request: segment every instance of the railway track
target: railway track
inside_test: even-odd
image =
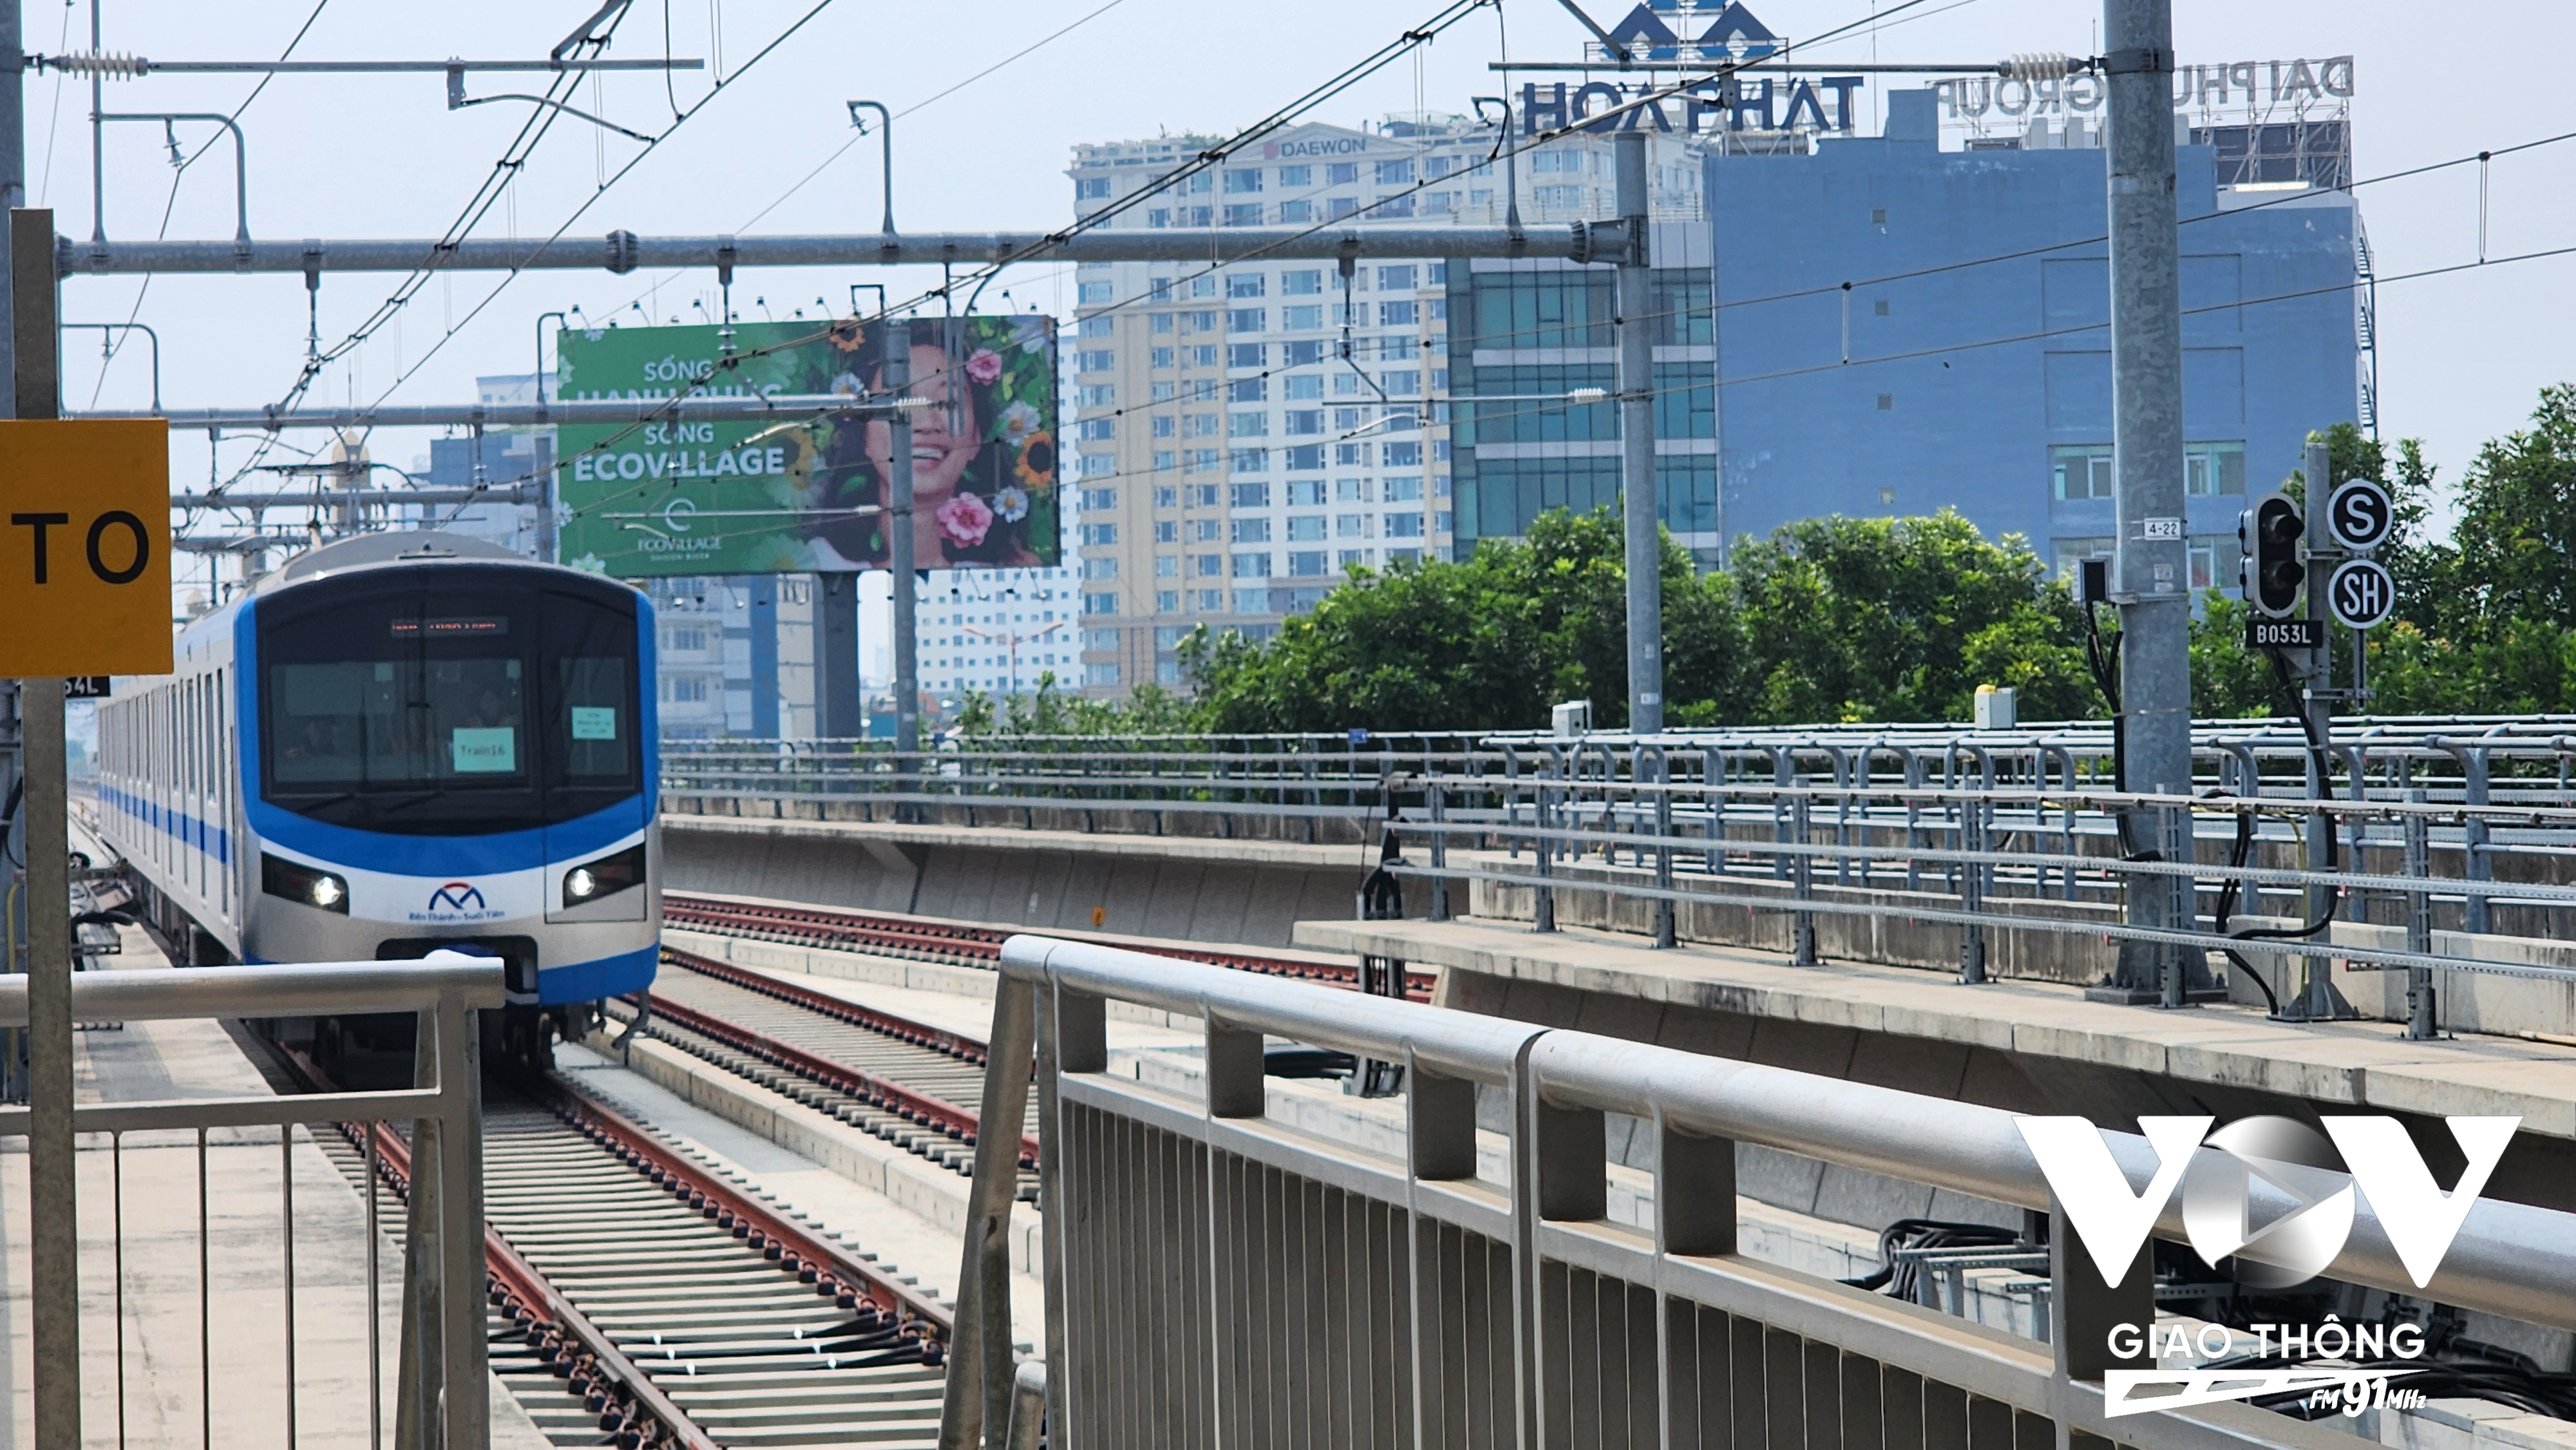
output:
[[[998,962],[1002,943],[1017,930],[942,919],[821,907],[751,902],[667,891],[663,898],[664,919],[669,924],[748,938],[918,960],[990,968]],[[1158,955],[1357,989],[1361,978],[1355,965],[1212,949],[1179,942],[1157,942],[1152,947]],[[1437,981],[1431,973],[1406,972],[1407,996],[1427,1002]],[[1049,929],[1045,936],[1133,947],[1134,941]]]
[[[985,1059],[983,1042],[686,951],[665,947],[644,1032],[676,1048],[966,1176],[972,1172]],[[1022,1137],[1018,1197],[1036,1202],[1037,1139]],[[611,1019],[631,1025],[635,1011],[619,1001],[607,1006]]]
[[[486,1250],[493,1369],[553,1444],[643,1450],[702,1450],[839,1445],[930,1446],[936,1439],[948,1310],[786,1210],[674,1149],[645,1128],[558,1077],[492,1088],[484,1119]],[[409,1189],[409,1144],[389,1126],[342,1125],[340,1139],[316,1135],[354,1181],[364,1183],[371,1166],[399,1196]],[[283,1052],[308,1090],[328,1082],[309,1062]]]

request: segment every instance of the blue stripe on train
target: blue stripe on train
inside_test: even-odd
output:
[[[173,811],[145,798],[103,784],[99,789],[102,802],[137,821],[147,828],[160,830],[201,851],[209,851],[221,863],[229,865],[233,858],[233,843],[228,829],[181,812]]]

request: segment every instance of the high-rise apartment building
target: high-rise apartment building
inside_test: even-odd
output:
[[[1450,259],[1364,257],[1346,270],[1329,261],[1086,264],[1080,268],[1069,400],[1079,461],[1082,683],[1095,694],[1120,694],[1141,683],[1181,684],[1174,648],[1199,624],[1265,637],[1284,617],[1311,609],[1350,569],[1448,553],[1453,545],[1450,309],[1461,271]],[[1504,225],[1507,174],[1516,172],[1525,224],[1558,223],[1612,216],[1611,135],[1584,133],[1496,163],[1497,129],[1460,116],[1398,116],[1364,130],[1316,123],[1292,129],[1147,197],[1136,196],[1216,142],[1201,135],[1077,147],[1072,168],[1077,211],[1117,228]],[[1698,143],[1677,135],[1651,138],[1656,214],[1675,221],[1700,215]]]

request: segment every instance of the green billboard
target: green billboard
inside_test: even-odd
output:
[[[863,570],[887,567],[886,481],[893,429],[887,421],[850,418],[795,424],[703,422],[563,426],[559,430],[560,557],[567,564],[619,577]],[[911,412],[917,567],[1053,567],[1060,556],[1054,323],[1042,315],[911,322],[911,396],[925,401]],[[563,400],[713,396],[882,394],[885,355],[882,323],[736,323],[729,339],[715,325],[560,331],[557,394]]]

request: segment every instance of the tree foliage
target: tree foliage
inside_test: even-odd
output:
[[[1185,695],[1146,685],[1118,703],[1063,694],[1048,676],[1034,696],[1004,703],[971,696],[959,724],[972,734],[1518,729],[1544,726],[1552,703],[1589,699],[1598,725],[1624,726],[1627,694],[1623,544],[1619,520],[1607,510],[1543,515],[1522,541],[1486,541],[1472,558],[1357,569],[1317,607],[1262,641],[1198,631],[1181,648],[1192,689]],[[1978,684],[2013,686],[2024,720],[2099,718],[2105,707],[2084,663],[2085,615],[2018,535],[1989,541],[1955,511],[1923,518],[1811,518],[1739,546],[1730,570],[1700,576],[1667,537],[1662,562],[1667,720],[1679,725],[1966,719]],[[2321,431],[2333,483],[2364,476],[2387,485],[2396,504],[2393,534],[2377,551],[2397,580],[2396,615],[2366,639],[2376,713],[2576,712],[2576,384],[2542,390],[2530,426],[2484,445],[2456,486],[2457,521],[2447,538],[2432,534],[2435,476],[2416,439],[2385,447],[2348,422]],[[2214,591],[2202,598],[2189,643],[2195,715],[2272,716],[2288,698],[2273,662],[2243,646],[2245,607]],[[2353,638],[2336,626],[2337,675],[2347,673]],[[2308,482],[2294,473],[2284,486],[2304,499]]]

